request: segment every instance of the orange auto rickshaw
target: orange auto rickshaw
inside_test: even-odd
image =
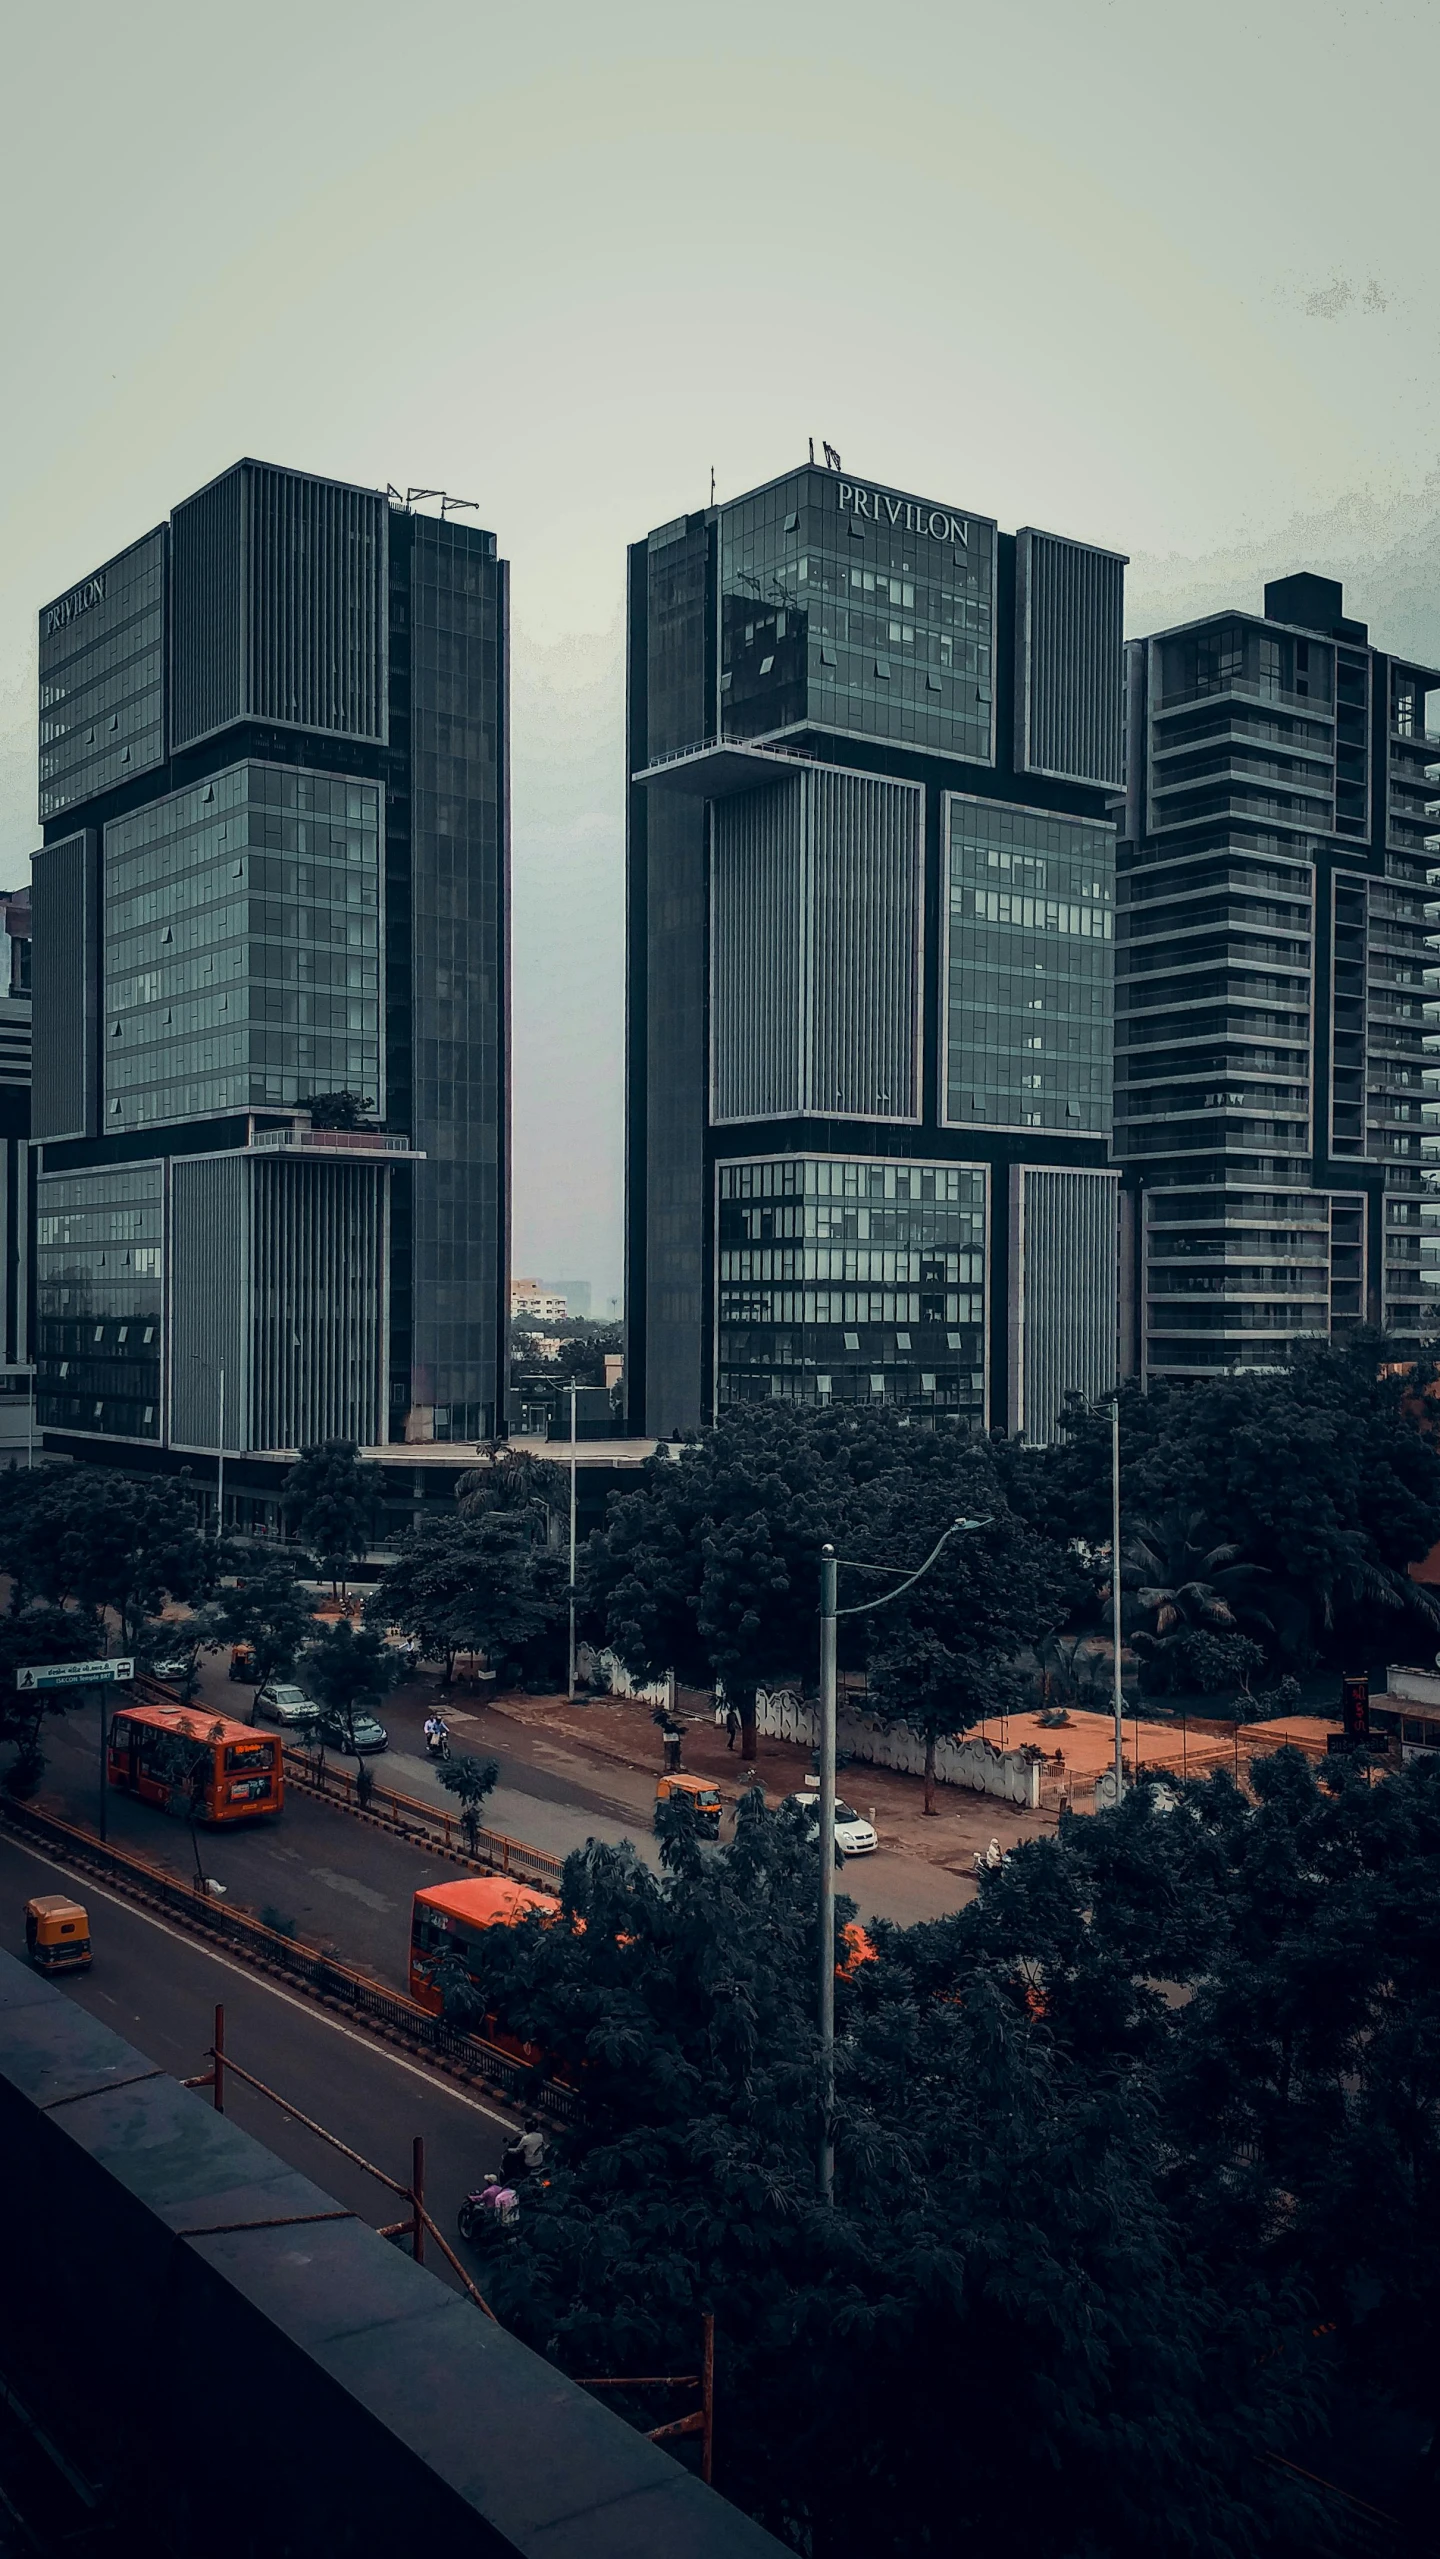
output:
[[[34,1897],[26,1904],[25,1919],[27,1954],[37,1969],[48,1972],[90,1968],[92,1960],[90,1925],[85,1907],[67,1895],[55,1894]]]
[[[690,1803],[698,1837],[719,1839],[722,1804],[722,1798],[716,1786],[695,1776],[667,1770],[656,1782],[656,1826],[658,1830],[659,1806],[682,1797]]]

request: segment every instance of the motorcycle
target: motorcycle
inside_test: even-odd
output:
[[[513,2187],[503,2182],[496,2171],[464,2198],[458,2213],[458,2231],[463,2240],[473,2243],[484,2229],[493,2226],[504,2228],[513,2226],[519,2219],[519,2199]]]
[[[448,1730],[443,1730],[438,1733],[425,1735],[427,1759],[439,1761],[450,1761],[451,1754]]]
[[[519,2218],[520,2193],[528,2179],[541,2176],[545,2159],[545,2143],[538,2143],[533,2160],[527,2156],[527,2142],[539,2129],[532,2118],[527,2124],[525,2135],[512,2135],[503,2148],[498,2169],[485,2173],[480,2184],[465,2197],[457,2219],[461,2237],[472,2242],[486,2226],[512,2227]]]

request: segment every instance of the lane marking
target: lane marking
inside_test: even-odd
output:
[[[241,1980],[270,1994],[302,2015],[329,2028],[365,2052],[415,2077],[433,2092],[478,2113],[510,2133],[514,2128],[512,2119],[403,2057],[382,2043],[360,2035],[320,2007],[287,1992],[262,1975],[249,1971],[213,1948],[70,1869],[25,1842],[3,1832],[0,1845],[10,1846],[50,1871],[85,1884],[91,1894],[147,1924],[176,1943],[194,1951]]]

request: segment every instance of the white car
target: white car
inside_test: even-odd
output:
[[[835,1844],[843,1854],[849,1856],[873,1853],[878,1847],[877,1833],[871,1824],[837,1796],[835,1804]],[[819,1792],[804,1791],[787,1799],[815,1818],[815,1826],[811,1835],[818,1838]]]
[[[318,1706],[298,1685],[287,1683],[273,1683],[261,1689],[256,1697],[254,1712],[256,1717],[272,1721],[281,1726],[308,1726],[320,1713]]]

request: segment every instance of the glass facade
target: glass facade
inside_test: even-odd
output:
[[[41,612],[39,636],[39,815],[46,821],[156,765],[164,755],[164,642],[165,536],[163,528],[146,537]]]
[[[412,1139],[428,1158],[415,1180],[406,1275],[410,1282],[411,1402],[426,1437],[474,1441],[497,1428],[496,1380],[505,1351],[501,1331],[505,1247],[502,1072],[506,1045],[507,937],[503,778],[503,574],[491,537],[427,517],[412,518],[409,605],[412,842],[410,904],[413,957],[409,1065]]]
[[[994,761],[994,607],[996,530],[992,521],[846,480],[829,470],[805,469],[722,510],[720,548],[720,688],[722,736],[744,740],[807,724],[884,739],[985,764]]]
[[[945,1117],[950,1124],[1107,1136],[1111,1127],[1115,830],[1106,824],[952,794],[947,800],[948,918],[946,969]]]
[[[159,1163],[40,1176],[37,1188],[37,1420],[41,1426],[152,1442],[160,1439],[162,1312],[163,1190]]]
[[[720,1406],[759,1400],[890,1403],[983,1428],[985,1416],[986,1175],[980,1167],[858,1159],[780,1157],[722,1164],[717,1169],[717,1401]]]
[[[143,1127],[252,1107],[293,1106],[317,1093],[355,1090],[384,1110],[378,988],[380,817],[377,785],[246,762],[113,822],[105,829],[103,1090],[105,1131]]]

